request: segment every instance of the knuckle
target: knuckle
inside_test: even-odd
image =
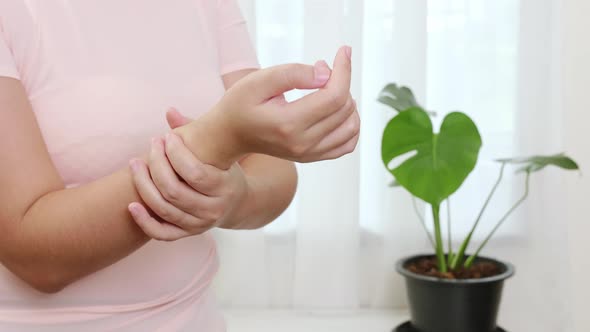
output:
[[[212,220],[208,220],[201,223],[201,226],[198,231],[203,232],[216,226],[216,220],[214,221]]]
[[[298,72],[297,71],[297,66],[294,64],[288,64],[285,66],[285,70],[279,71],[278,73],[280,76],[280,80],[287,86],[293,86],[294,82],[293,72],[294,73]]]
[[[178,144],[170,144],[168,143],[164,145],[164,149],[166,154],[168,155],[170,154],[174,154],[178,153],[179,149],[179,148]]]
[[[171,201],[176,201],[179,199],[180,195],[180,189],[178,185],[176,184],[168,184],[164,186],[162,194],[166,200]]]
[[[204,179],[205,177],[205,173],[198,166],[194,165],[188,170],[187,178],[185,180],[192,185],[197,185],[201,183]]]
[[[212,207],[208,210],[207,220],[208,222],[213,224],[217,222],[218,220],[222,218],[225,212],[225,203],[219,203]]]
[[[170,222],[174,222],[175,220],[174,214],[167,208],[159,206],[155,210],[156,213],[163,219]]]
[[[348,98],[349,94],[348,91],[339,89],[334,91],[333,91],[329,94],[328,101],[331,106],[335,108],[340,108],[346,105]]]
[[[222,218],[224,212],[223,208],[220,207],[215,209],[210,212],[211,214],[210,216],[212,221],[215,222]]]
[[[353,139],[355,140],[352,140],[348,143],[347,144],[345,148],[345,154],[349,154],[353,152],[354,152],[355,149],[357,144],[358,139]]]
[[[344,108],[348,110],[354,110],[354,103],[352,99],[353,98],[348,97],[347,96],[346,101],[343,107]]]
[[[288,121],[283,122],[285,123],[279,124],[276,128],[276,132],[281,140],[291,140],[294,135],[296,130],[295,126],[292,122]]]
[[[360,131],[360,121],[357,120],[359,119],[355,116],[352,120],[348,125],[348,131],[351,137],[358,135]]]
[[[289,151],[292,156],[297,158],[301,158],[305,156],[306,152],[308,151],[308,147],[304,144],[300,143],[298,143],[290,146]]]

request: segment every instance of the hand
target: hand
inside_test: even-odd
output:
[[[159,240],[172,241],[185,237],[202,233],[214,227],[236,222],[234,213],[245,198],[247,191],[246,179],[238,163],[234,163],[228,170],[221,170],[201,162],[186,148],[181,138],[174,134],[168,134],[165,141],[160,138],[153,139],[148,165],[140,159],[131,160],[133,179],[137,190],[145,203],[156,215],[158,219],[150,215],[145,207],[138,203],[130,204],[129,209],[135,221],[149,237]],[[183,125],[191,121],[174,110],[167,112],[167,119],[171,129]]]
[[[246,145],[245,149],[299,162],[309,162],[336,158],[353,151],[357,143],[360,123],[355,103],[350,94],[351,70],[350,47],[344,47],[339,50],[334,62],[334,69],[332,74],[325,63],[320,62],[313,66],[294,64],[278,66],[256,72],[239,81],[228,91],[220,103],[220,112],[226,112],[230,128],[237,132],[241,142]],[[286,103],[282,97],[283,92],[296,88],[300,89],[319,88],[318,91],[291,103]]]
[[[312,66],[297,64],[282,65],[260,70],[246,76],[229,89],[221,100],[212,110],[178,132],[192,151],[202,154],[201,160],[223,167],[224,162],[229,165],[245,153],[260,153],[299,162],[309,162],[337,158],[354,150],[359,138],[360,121],[356,105],[349,92],[350,88],[351,74],[350,47],[342,47],[336,56],[332,73],[325,62],[319,62]],[[284,92],[294,89],[315,89],[319,90],[291,103],[287,103],[282,96]],[[209,127],[213,127],[216,134],[216,141],[209,140],[210,152],[204,151],[201,143],[209,137],[199,136],[199,132],[204,132]]]

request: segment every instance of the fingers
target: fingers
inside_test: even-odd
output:
[[[192,233],[193,230],[201,228],[209,224],[200,220],[182,211],[174,206],[164,199],[152,181],[146,164],[142,160],[134,159],[130,162],[135,186],[140,196],[147,206],[156,214],[165,221],[172,223]]]
[[[348,118],[344,123],[335,130],[331,132],[320,141],[320,143],[314,147],[311,151],[316,151],[320,153],[333,150],[352,139],[354,137],[358,135],[360,130],[360,118],[358,112],[354,111]]]
[[[344,45],[338,52],[335,58],[333,70],[329,80],[323,88],[317,91],[295,101],[286,106],[293,116],[298,117],[302,117],[304,122],[310,126],[320,121],[343,107],[346,103],[350,95],[351,73],[351,59],[349,55],[351,51],[350,47]]]
[[[319,141],[332,132],[341,126],[356,110],[356,102],[350,97],[346,103],[341,109],[315,124],[311,127],[307,129],[306,134],[309,139],[315,142]]]
[[[349,46],[342,46],[339,50],[334,60],[333,69],[332,75],[326,85],[326,89],[330,89],[334,88],[338,89],[343,88],[347,91],[351,90],[350,89],[351,81],[351,73],[352,69],[351,64],[352,48]]]
[[[286,138],[286,143],[291,142],[288,146],[292,149],[291,154],[292,160],[308,162],[322,160],[318,157],[329,151],[338,147],[348,141],[360,132],[360,118],[356,109],[356,103],[351,97],[342,109],[326,118],[310,128],[302,132],[299,136],[301,138]]]
[[[331,75],[332,71],[327,63],[323,60],[320,60],[315,63],[313,68],[314,72],[314,79],[310,86],[306,89],[315,89],[323,87],[329,80]]]
[[[251,97],[256,99],[261,102],[272,98],[294,89],[315,89],[324,86],[330,78],[331,71],[328,65],[323,61],[318,61],[314,66],[299,64],[288,64],[280,65],[260,70],[246,77],[243,81],[256,87],[256,91],[251,91]]]
[[[154,239],[162,241],[173,241],[185,237],[190,236],[191,234],[179,227],[169,223],[164,222],[160,222],[150,215],[145,207],[137,202],[129,204],[128,208],[134,220],[146,235]]]
[[[174,108],[170,108],[167,112],[166,115],[166,119],[171,129],[175,129],[176,128],[184,125],[190,122],[192,120],[182,115],[179,111]]]
[[[166,137],[165,152],[168,159],[175,172],[191,187],[195,190],[209,196],[217,195],[220,184],[224,175],[224,172],[212,166],[202,163],[184,144],[180,137],[173,133],[169,133]]]
[[[150,152],[149,170],[151,178],[157,189],[165,200],[185,212],[201,217],[199,211],[195,211],[195,206],[206,206],[214,204],[213,199],[203,195],[189,187],[186,183],[181,182],[178,178],[168,160],[165,153],[165,149],[163,140],[159,138],[154,138],[152,144],[152,148]]]
[[[323,154],[319,156],[318,160],[330,160],[338,158],[350,153],[354,151],[357,145],[360,134],[357,134],[348,141],[340,146]]]

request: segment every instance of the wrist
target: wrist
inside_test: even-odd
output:
[[[180,136],[189,150],[201,161],[221,169],[229,169],[231,165],[239,160],[246,154],[241,145],[238,136],[225,118],[224,113],[216,109],[212,110],[202,115],[190,123],[184,126],[175,129],[174,132]]]

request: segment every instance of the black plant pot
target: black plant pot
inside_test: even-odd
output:
[[[497,327],[497,317],[504,280],[514,275],[514,269],[511,264],[500,262],[489,258],[481,257],[475,261],[487,261],[498,265],[503,272],[496,276],[479,279],[450,280],[421,275],[410,272],[405,267],[411,263],[425,257],[432,257],[432,255],[419,255],[399,260],[396,266],[397,271],[405,277],[409,302],[412,328],[418,332],[489,332],[504,331]]]

